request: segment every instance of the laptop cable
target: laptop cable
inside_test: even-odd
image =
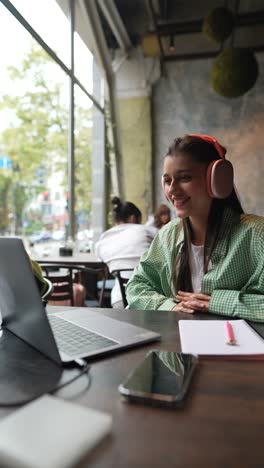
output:
[[[84,359],[78,358],[76,358],[71,361],[67,362],[63,362],[63,367],[67,368],[78,367],[82,369],[84,368],[87,369],[87,363]],[[88,368],[89,370],[89,365]]]
[[[91,381],[90,370],[91,366],[88,363],[81,359],[77,359],[65,364],[64,362],[64,367],[65,371],[69,370],[74,368],[80,371],[78,373],[68,380],[59,385],[54,387],[49,390],[32,397],[26,399],[9,402],[7,401],[4,402],[0,401],[0,408],[7,407],[14,407],[21,406],[30,402],[38,398],[42,395],[47,393],[49,394],[53,394],[58,391],[70,384],[74,382],[86,374],[88,378],[88,382],[86,388],[86,392],[90,387]],[[78,369],[75,368],[78,367]]]
[[[88,383],[88,388],[90,387],[90,383],[91,379],[90,374],[90,370],[91,366],[82,359],[76,359],[72,361],[66,364],[66,366],[64,362],[64,367],[67,371],[67,369],[76,367],[76,363],[80,369],[80,373],[72,378],[68,381],[63,383],[63,384],[57,386],[48,393],[53,393],[61,389],[77,380],[80,377],[86,374],[87,374],[89,382]]]

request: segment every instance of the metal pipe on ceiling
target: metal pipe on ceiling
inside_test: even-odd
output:
[[[119,13],[113,0],[97,0],[99,6],[108,23],[110,28],[116,39],[121,49],[128,51],[131,47],[132,49],[132,44],[129,36]]]
[[[151,19],[153,23],[155,32],[157,36],[160,50],[160,64],[161,74],[163,74],[164,70],[164,66],[163,68],[165,54],[164,51],[163,46],[159,32],[158,27],[156,16],[153,4],[153,0],[148,0],[147,5],[148,5],[148,9],[150,13]]]
[[[202,31],[203,18],[199,18],[201,19],[190,21],[164,24],[157,22],[157,29],[159,36],[165,36],[176,35],[197,33]],[[260,24],[264,24],[264,10],[262,10],[249,13],[242,13],[236,16],[235,21],[235,27],[245,27]]]
[[[167,62],[178,61],[202,59],[207,59],[216,57],[219,53],[219,49],[214,51],[196,52],[187,53],[174,55],[168,55],[164,57],[164,61]],[[257,46],[251,46],[250,49],[254,52],[263,52],[264,50],[264,45],[259,45]]]

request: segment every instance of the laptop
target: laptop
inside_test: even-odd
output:
[[[82,358],[89,358],[129,348],[161,339],[159,334],[136,326],[107,317],[89,308],[70,308],[58,313],[46,314],[32,270],[30,262],[21,239],[0,237],[0,310],[3,322],[2,326],[55,362],[60,365]]]

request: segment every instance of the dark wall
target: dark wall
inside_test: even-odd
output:
[[[218,96],[210,86],[209,79],[211,60],[201,60],[181,62],[173,62],[166,65],[167,78],[161,78],[153,88],[153,111],[154,161],[156,205],[164,201],[162,194],[160,180],[162,172],[163,156],[171,140],[176,136],[181,136],[187,133],[202,133],[214,135],[227,149],[227,158],[232,161],[235,171],[235,181],[244,210],[249,213],[264,215],[264,90],[264,53],[256,54],[259,66],[259,76],[254,88],[241,98],[229,99]]]

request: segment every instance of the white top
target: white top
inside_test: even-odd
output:
[[[135,268],[139,261],[142,254],[147,251],[153,239],[155,234],[152,229],[145,225],[129,223],[123,223],[115,226],[104,232],[101,236],[95,247],[95,252],[98,257],[107,264],[110,272],[116,269],[126,269]],[[117,280],[111,294],[111,303],[113,304],[122,300],[121,292]],[[128,278],[132,275],[132,272],[127,272],[121,276]]]
[[[190,264],[191,276],[193,288],[193,292],[197,293],[201,292],[201,285],[202,279],[204,272],[204,245],[200,246],[198,246],[191,244],[190,259]]]
[[[201,291],[201,286],[202,280],[204,273],[204,245],[200,246],[197,246],[193,244],[191,244],[190,259],[190,267],[193,290],[194,293],[200,293]],[[208,265],[208,269],[212,268],[212,264],[210,259],[209,261]]]

